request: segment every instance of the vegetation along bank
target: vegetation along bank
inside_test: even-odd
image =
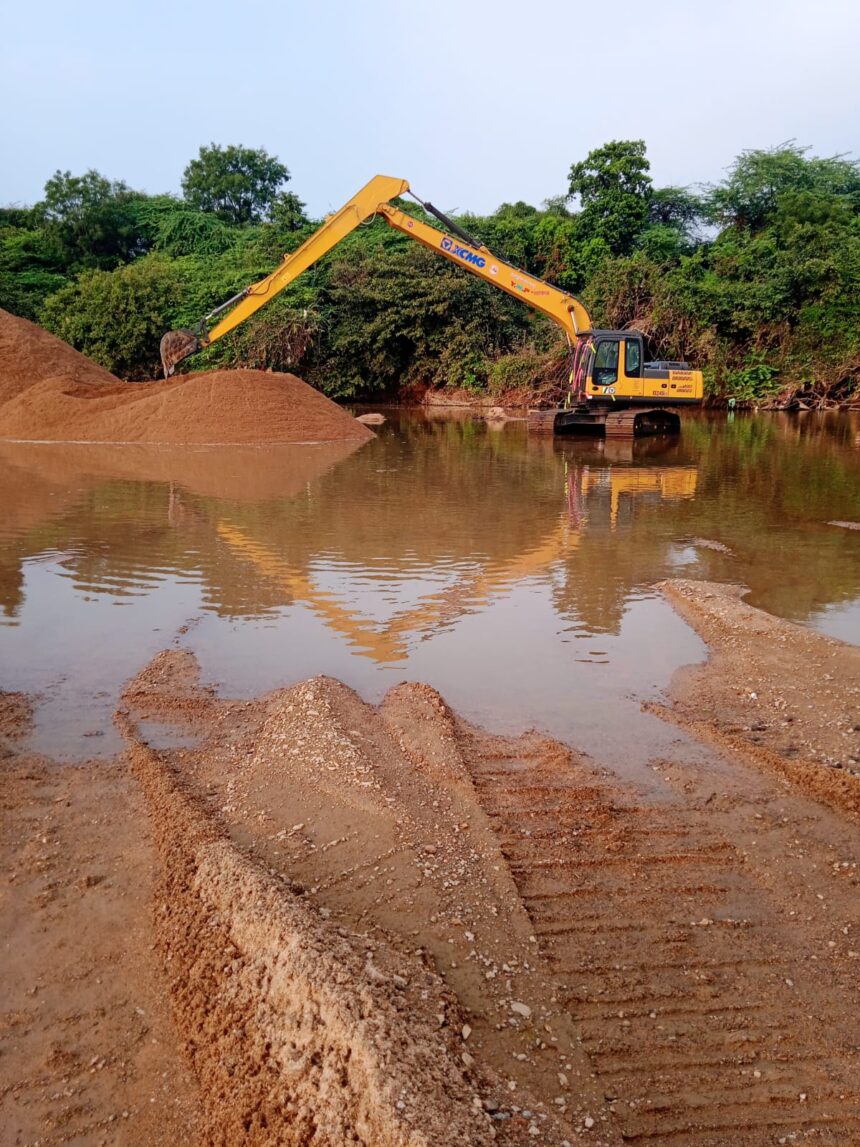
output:
[[[748,405],[815,406],[860,401],[860,163],[845,157],[817,158],[793,143],[740,154],[720,184],[695,189],[653,185],[644,141],[612,141],[571,166],[565,188],[538,208],[522,202],[504,203],[491,215],[457,214],[458,221],[501,257],[582,296],[600,327],[636,326],[648,336],[653,357],[690,360],[703,369],[711,398]],[[40,323],[115,374],[131,379],[151,378],[158,372],[158,342],[164,330],[191,325],[203,314],[268,272],[318,225],[289,186],[288,168],[264,150],[212,144],[185,167],[181,196],[145,194],[95,172],[55,172],[37,205],[0,207],[0,308]],[[513,391],[561,392],[568,373],[563,339],[548,321],[432,256],[379,221],[362,228],[236,332],[195,362],[196,369],[255,367],[297,372],[332,397],[412,398],[432,391],[465,392],[499,402]]]

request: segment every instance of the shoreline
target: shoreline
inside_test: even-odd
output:
[[[671,707],[648,704],[645,708],[722,747],[742,752],[748,759],[778,772],[816,797],[860,820],[860,648],[746,605],[743,586],[675,579],[660,584],[664,596],[705,642],[710,652],[704,665],[684,667],[675,674],[669,688]]]
[[[545,389],[524,389],[502,392],[496,395],[459,389],[428,389],[417,398],[408,394],[382,398],[377,402],[371,397],[346,400],[344,404],[351,407],[381,409],[442,409],[482,411],[496,407],[513,411],[526,412],[531,408],[548,408],[562,403],[552,401]],[[855,397],[842,401],[816,402],[813,406],[800,399],[791,399],[783,403],[761,403],[732,401],[731,397],[711,396],[706,398],[699,409],[705,412],[734,412],[748,414],[774,413],[793,414],[860,413],[860,401]]]

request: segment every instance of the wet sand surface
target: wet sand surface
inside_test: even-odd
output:
[[[15,729],[4,719],[0,728],[0,865],[3,875],[0,921],[3,990],[0,1008],[0,1142],[4,1144],[171,1144],[194,1141],[200,1124],[200,1104],[193,1078],[183,1059],[153,941],[151,896],[155,854],[143,795],[123,760],[62,765],[16,748]]]
[[[744,587],[681,580],[663,584],[664,594],[709,644],[710,656],[706,663],[678,671],[672,682],[673,710],[651,703],[646,708],[669,718],[701,739],[736,752],[790,780],[814,796],[856,818],[860,817],[860,647],[831,639],[752,608],[743,601]]]
[[[697,670],[695,734],[707,745],[698,764],[685,753],[655,761],[650,786],[627,784],[597,762],[545,736],[498,737],[463,721],[427,686],[404,684],[373,707],[337,680],[316,678],[253,700],[229,700],[202,686],[193,656],[176,648],[162,653],[125,688],[117,720],[129,748],[123,758],[99,770],[54,768],[7,747],[16,792],[4,809],[8,842],[26,839],[4,909],[13,1003],[5,1022],[3,1121],[20,1143],[113,1141],[112,1123],[122,1119],[126,1143],[158,1142],[172,1133],[222,1143],[621,1143],[699,1144],[848,1143],[860,1134],[857,1028],[860,981],[856,776],[839,729],[860,688],[858,650],[760,614],[727,588],[686,582],[664,589],[715,644],[709,665]],[[806,755],[800,772],[778,726],[762,747],[754,719],[741,726],[725,700],[732,692],[745,713],[747,685],[763,700],[824,660],[840,669],[819,696],[814,718],[796,718]],[[664,716],[684,722],[691,689],[689,671],[676,679]]]

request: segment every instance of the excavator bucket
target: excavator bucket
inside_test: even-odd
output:
[[[174,372],[176,367],[182,360],[200,349],[200,343],[198,337],[189,329],[179,329],[166,333],[162,338],[160,344],[160,355],[165,378],[170,377]]]

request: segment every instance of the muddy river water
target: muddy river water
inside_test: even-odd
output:
[[[37,697],[33,744],[65,758],[111,753],[118,744],[110,719],[123,683],[160,649],[176,644],[196,651],[206,680],[230,695],[250,695],[315,674],[338,676],[372,701],[403,679],[430,682],[462,715],[500,731],[543,728],[632,775],[680,735],[640,710],[641,701],[661,694],[676,667],[703,659],[706,648],[654,588],[661,578],[679,576],[745,583],[752,604],[851,642],[860,643],[860,532],[827,524],[832,520],[860,521],[860,419],[852,415],[703,416],[686,420],[681,439],[630,443],[529,438],[521,421],[498,428],[457,414],[389,411],[376,440],[362,447],[194,448],[0,444],[0,689],[28,691]]]

